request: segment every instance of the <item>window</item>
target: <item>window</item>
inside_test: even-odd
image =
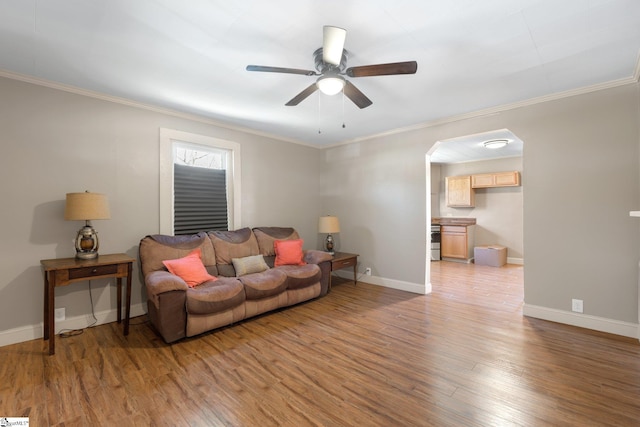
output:
[[[218,149],[176,142],[174,146],[175,150],[174,161],[174,189],[173,193],[174,201],[174,218],[173,223],[175,235],[194,234],[200,231],[219,230],[229,230],[226,177],[227,151]]]
[[[183,234],[192,234],[202,230],[223,229],[235,229],[240,227],[240,146],[236,143],[205,136],[167,129],[160,129],[160,233],[172,235]]]

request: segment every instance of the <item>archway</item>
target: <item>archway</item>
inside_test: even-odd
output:
[[[432,163],[436,162],[443,165],[452,164],[461,164],[450,168],[463,172],[455,174],[464,175],[477,173],[496,172],[500,171],[478,170],[473,168],[483,168],[483,161],[487,160],[486,167],[490,168],[493,163],[498,167],[514,163],[511,159],[520,158],[515,163],[521,172],[524,142],[513,133],[506,128],[493,131],[453,138],[435,142],[425,155],[426,185],[426,231],[425,288],[425,293],[430,293],[432,289],[431,278],[431,234],[430,227],[435,213],[440,217],[440,197],[442,193],[437,191],[434,195],[432,184]],[[521,186],[512,199],[506,199],[508,203],[519,203],[511,218],[513,230],[492,230],[491,207],[484,206],[473,208],[473,213],[482,218],[479,230],[480,240],[476,239],[476,244],[503,244],[509,248],[513,256],[509,258],[509,263],[520,264],[524,263],[523,246],[523,203],[524,193]],[[484,145],[485,141],[507,139],[508,145],[504,148],[497,150],[489,150]],[[496,197],[495,193],[502,189],[496,189],[487,195],[486,190],[482,190],[483,197]],[[451,216],[454,209],[447,209],[446,216]],[[440,183],[436,182],[436,188],[441,187]],[[502,241],[492,241],[497,239]]]

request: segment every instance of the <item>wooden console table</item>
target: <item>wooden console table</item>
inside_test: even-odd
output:
[[[341,252],[336,252],[332,260],[331,265],[331,272],[341,269],[347,268],[353,266],[354,278],[354,285],[358,284],[357,283],[357,260],[358,254],[347,253]],[[331,288],[331,275],[329,281],[329,291]]]
[[[130,314],[131,296],[132,264],[136,260],[125,254],[110,254],[108,255],[99,255],[96,259],[88,260],[82,260],[74,258],[68,258],[41,260],[44,273],[44,340],[49,340],[49,354],[53,355],[55,351],[55,319],[54,314],[55,308],[54,297],[56,287],[63,286],[76,282],[107,278],[117,278],[117,321],[121,324],[122,308],[122,278],[126,278],[126,308],[124,326],[124,335],[128,335]]]

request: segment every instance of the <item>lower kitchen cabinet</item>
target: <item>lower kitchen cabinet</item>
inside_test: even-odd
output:
[[[469,262],[473,259],[474,243],[474,226],[459,226],[441,226],[441,256],[444,261],[447,258]]]

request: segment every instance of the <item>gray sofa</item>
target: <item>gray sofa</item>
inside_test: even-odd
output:
[[[267,312],[322,296],[328,292],[329,278],[331,271],[331,255],[323,251],[307,250],[302,253],[305,265],[275,265],[276,255],[274,244],[278,241],[294,241],[300,238],[295,229],[279,227],[258,227],[253,229],[245,228],[233,231],[213,231],[184,236],[151,235],[142,239],[139,246],[139,259],[148,297],[148,312],[151,324],[167,343],[193,336]],[[163,261],[182,259],[197,250],[207,273],[216,277],[215,281],[207,281],[192,287],[179,276],[169,272]],[[245,268],[247,260],[255,261],[264,259],[267,269],[257,272]]]

